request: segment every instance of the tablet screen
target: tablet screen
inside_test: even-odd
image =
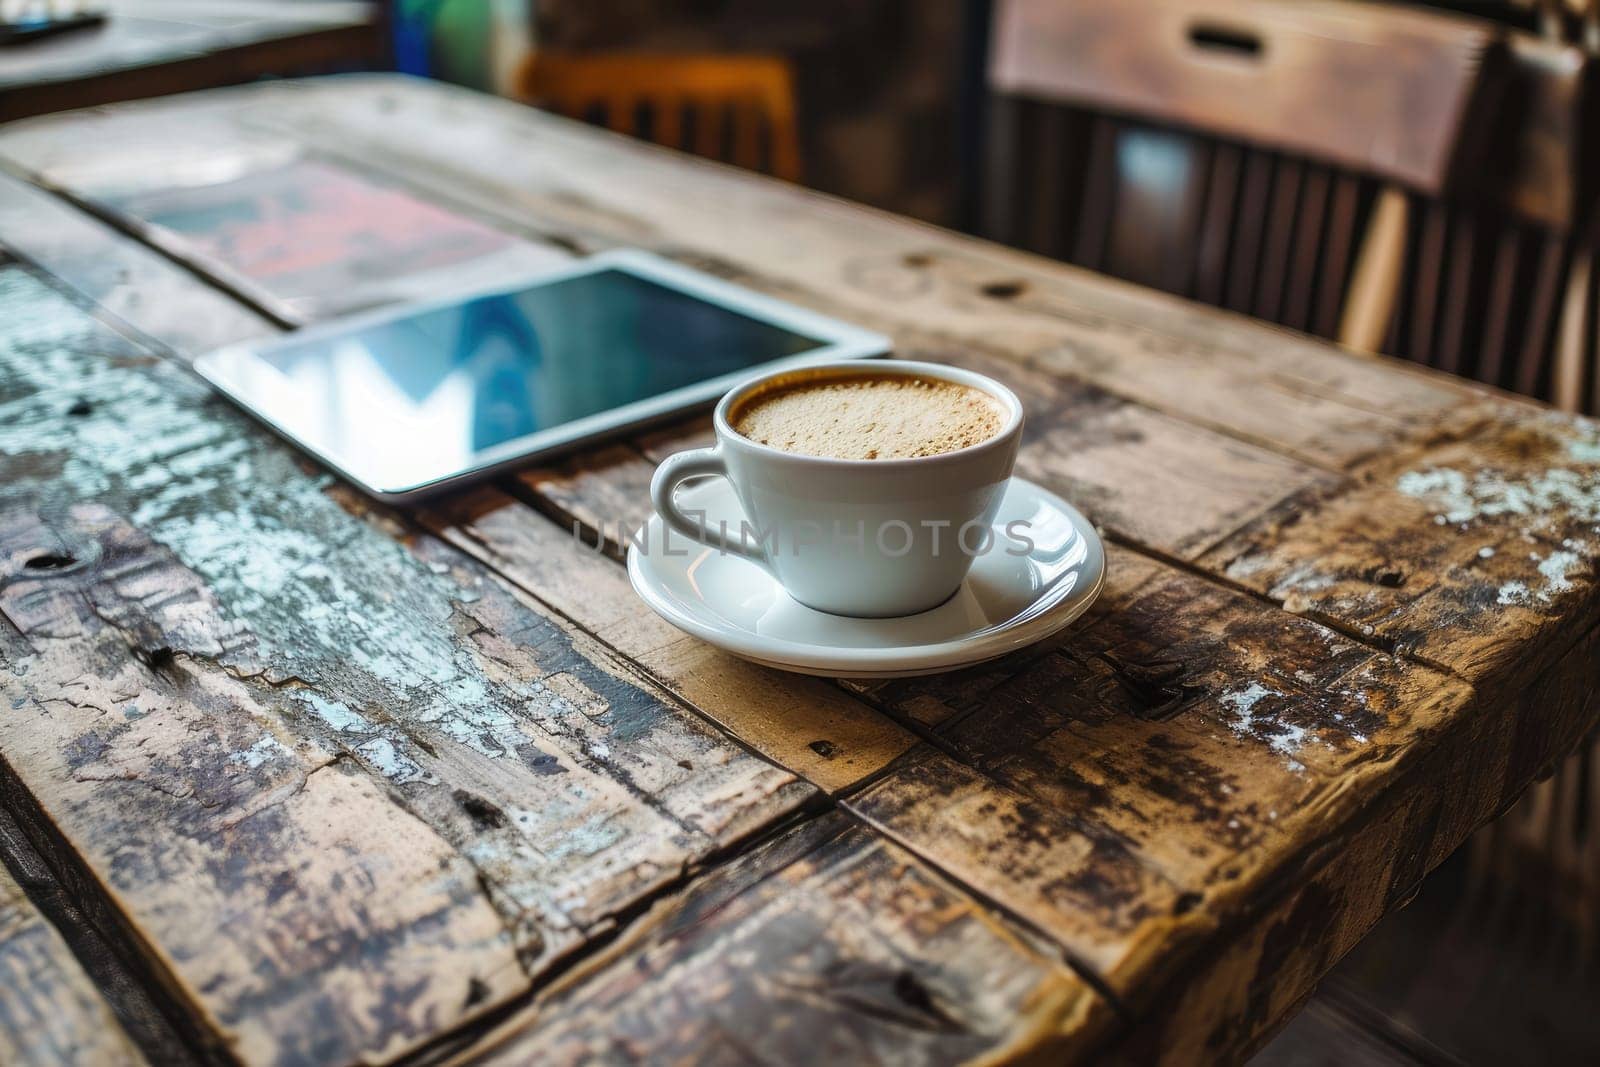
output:
[[[279,384],[303,399],[288,422],[314,445],[376,471],[448,471],[470,463],[476,455],[508,441],[672,390],[822,347],[824,342],[617,269],[605,269],[388,321],[357,332],[283,343],[262,356],[287,379]]]

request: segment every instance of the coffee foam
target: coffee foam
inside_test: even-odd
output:
[[[785,452],[829,458],[860,460],[913,458],[937,455],[979,444],[995,436],[1003,426],[1005,411],[988,392],[954,382],[888,375],[863,375],[798,383],[745,399],[731,414],[732,427],[742,436]]]

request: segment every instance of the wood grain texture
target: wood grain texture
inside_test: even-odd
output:
[[[641,608],[621,564],[582,544],[572,530],[596,533],[603,524],[608,540],[647,497],[630,496],[620,501],[626,512],[621,520],[595,509],[595,502],[552,490],[550,498],[567,500],[571,509],[556,524],[530,513],[525,505],[495,489],[481,489],[421,515],[422,523],[479,557],[621,655],[638,664],[688,704],[769,759],[832,794],[848,788],[885,767],[914,744],[914,736],[892,720],[826,682],[754,665],[687,636]],[[653,467],[635,452],[614,446],[581,465],[577,480],[591,479],[618,463],[642,474],[646,483]],[[561,473],[548,470],[523,476],[550,486]],[[619,476],[617,484],[632,485],[638,473]],[[639,524],[622,525],[624,541]]]
[[[949,753],[971,770],[912,771],[887,777],[850,803],[892,836],[938,861],[1058,936],[1135,1006],[1157,982],[1149,974],[1182,956],[1175,947],[1260,902],[1241,886],[1270,883],[1268,872],[1294,861],[1341,820],[1358,794],[1369,804],[1425,745],[1417,744],[1461,712],[1469,697],[1466,686],[1382,654],[1193,576],[1151,562],[1128,588],[1111,590],[1092,625],[1046,653],[953,679],[907,680],[876,688],[874,699],[933,728]],[[1029,859],[1033,841],[1071,841],[1071,832],[1043,829],[1057,813],[1095,842],[1099,864],[1074,888],[1068,864]],[[1098,931],[1117,931],[1116,943],[1084,943],[1084,917],[1100,916]]]
[[[344,79],[140,107],[87,120],[31,123],[0,134],[11,164],[90,199],[161,183],[125,146],[188,111],[228,152],[329,160],[559,254],[631,243],[894,335],[899,352],[995,373],[1026,397],[1032,429],[1019,468],[1081,502],[1112,537],[1108,590],[1083,624],[1046,645],[946,678],[837,686],[751,669],[683,638],[637,608],[614,556],[661,456],[704,439],[704,423],[671,427],[433,504],[418,521],[508,580],[503,582],[412,526],[300,473],[214,405],[151,413],[178,426],[235,427],[236,446],[196,429],[148,462],[137,423],[110,453],[69,438],[15,470],[78,488],[99,511],[9,509],[13,568],[89,546],[186,591],[171,608],[91,589],[92,619],[45,595],[8,601],[28,638],[123,668],[129,646],[229,694],[331,765],[309,777],[381,782],[380,799],[474,872],[486,907],[534,985],[559,958],[571,976],[514,1013],[485,1057],[699,1054],[778,1055],[803,1035],[866,1056],[897,1045],[926,1060],[1005,1055],[1189,1061],[1243,1058],[1378,916],[1405,901],[1419,878],[1562,754],[1596,718],[1593,478],[1600,447],[1593,426],[1292,335],[455,92],[391,79]],[[520,795],[539,798],[529,842],[621,834],[591,855],[528,856],[508,848]],[[529,738],[563,770],[548,784],[479,749]],[[804,777],[844,810],[776,830],[765,850],[731,859],[746,839],[821,802]],[[288,608],[273,597],[244,560],[288,561]],[[278,488],[237,496],[216,449]],[[80,571],[40,563],[23,588],[79,588]],[[480,691],[513,721],[457,725]],[[311,692],[361,716],[350,730],[306,707]],[[195,525],[214,514],[251,517],[247,536]],[[150,370],[112,346],[119,388]],[[754,760],[694,715],[697,711],[787,770]],[[39,378],[0,402],[48,407]],[[46,363],[52,382],[83,379],[85,362]],[[326,603],[359,605],[364,621],[321,619]],[[82,254],[62,255],[87,290],[97,283]],[[676,761],[725,773],[707,788]],[[35,770],[33,796],[66,788]],[[424,684],[413,662],[450,665]],[[91,411],[122,396],[96,384]],[[584,806],[558,791],[581,780]],[[752,1030],[767,1011],[785,1026]]]
[[[790,679],[717,652],[687,638],[651,616],[641,616],[623,575],[603,562],[600,567],[560,530],[570,528],[570,518],[559,512],[561,527],[553,527],[514,501],[502,499],[507,514],[460,542],[470,551],[482,551],[483,541],[498,541],[494,565],[653,673],[702,713],[791,770],[833,792],[878,769],[913,742],[902,729],[823,683],[802,683],[797,694]],[[210,315],[205,302],[214,293],[168,261],[145,254],[148,259],[132,259],[118,276],[132,289],[197,290],[187,305],[197,308],[195,317],[169,322],[155,317],[161,307],[186,306],[177,300],[117,308],[138,326],[183,353],[194,354],[252,333],[270,333],[277,328],[259,316]],[[93,264],[100,261],[85,250],[94,242],[107,246],[106,228],[45,199],[59,216],[50,228],[18,226],[21,245],[91,298],[113,302]],[[607,477],[584,479],[574,470],[574,486],[563,491],[561,479],[530,472],[524,478],[543,480],[557,509],[566,501],[590,525],[603,523],[611,537],[626,536],[642,521],[643,486]],[[605,626],[607,612],[616,612],[638,626],[614,633]],[[802,696],[821,715],[797,722],[792,713]],[[558,574],[573,582],[569,596],[548,587]],[[397,277],[391,296],[418,283],[413,275]],[[256,145],[272,161],[296,150],[281,145],[269,151]],[[533,255],[559,261],[567,253],[547,247]],[[609,486],[603,496],[577,503],[584,491]],[[608,450],[585,462],[606,470]],[[78,246],[65,246],[62,233],[81,234]],[[20,185],[17,198],[43,196]],[[646,485],[651,468],[642,466]]]
[[[1329,477],[1317,468],[1148,409],[1096,388],[941,338],[905,333],[898,354],[984,372],[1008,385],[1023,399],[1027,419],[1017,472],[1072,499],[1094,522],[1129,540],[1175,556],[1192,557],[1294,489],[1323,483]],[[519,480],[565,523],[577,520],[590,529],[602,524],[613,543],[630,535],[648,515],[648,487],[654,464],[627,447],[610,447],[555,472],[537,470],[519,474]],[[702,431],[657,449],[657,455],[705,443]]]
[[[1104,1002],[1031,937],[901,850],[836,814],[799,828],[695,883],[684,894],[662,903],[618,944],[540,998],[532,1012],[505,1025],[499,1040],[468,1062],[580,1064],[608,1059],[662,1063],[828,1062],[1074,1062],[1065,1039],[1106,1029],[1111,1018]]]
[[[648,247],[753,286],[898,336],[944,336],[950,348],[990,347],[1080,377],[1153,407],[1251,439],[1266,439],[1316,463],[1404,437],[1415,423],[1459,402],[1461,387],[1443,379],[1403,376],[1331,353],[1324,345],[1286,333],[1261,334],[1259,325],[1105,279],[827,199],[793,187],[724,173],[645,146],[623,142],[595,145],[592,134],[555,118],[393,80],[342,79],[272,94],[248,120],[281,129],[284,121],[324,151],[346,154],[519,231],[587,251],[622,244]],[[70,164],[44,124],[27,124],[0,136],[0,154],[62,182],[88,168]],[[492,174],[459,162],[493,155],[502,163]],[[152,116],[139,120],[140,134],[151,136]],[[513,156],[504,151],[507,142],[528,146]],[[451,121],[469,109],[476,122]]]
[[[121,322],[175,351],[197,354],[228,343],[273,334],[277,326],[157,252],[122,237],[117,231],[48,193],[9,174],[0,171],[0,229],[7,252],[39,267]]]
[[[1331,355],[1325,346],[1281,333],[1265,346],[1256,326],[1111,281],[828,200],[787,185],[750,181],[627,141],[594,145],[594,135],[559,119],[393,79],[348,78],[253,91],[254,109],[227,105],[228,93],[195,100],[185,108],[186,121],[201,124],[212,144],[248,143],[258,152],[294,150],[283,122],[323,151],[382,168],[417,188],[527,235],[583,250],[641,244],[764,290],[898,335],[944,335],[957,347],[988,346],[1079,376],[1149,405],[1253,440],[1264,439],[1314,463],[1360,454],[1405,435],[1413,423],[1457,402],[1460,390],[1441,379],[1406,378]],[[93,139],[107,151],[65,144],[48,122],[25,123],[0,135],[0,152],[45,180],[91,192],[150,177],[124,164],[127,144],[176,139],[158,106],[146,105],[119,116]],[[461,163],[490,156],[502,160],[494,174]],[[505,144],[528,146],[508,156]]]
[[[527,979],[704,857],[793,810],[810,790],[706,727],[586,638],[537,613],[456,554],[339,495],[195,384],[103,329],[27,274],[5,268],[5,473],[3,610],[20,643],[7,654],[13,715],[0,728],[0,753],[95,868],[181,993],[209,1019],[217,1040],[251,1061],[390,1055],[526,987]],[[155,823],[173,840],[155,842],[137,828]]]
[[[496,521],[485,515],[461,546],[479,553],[493,541],[495,566],[622,653],[654,672],[683,699],[747,743],[831,792],[874,772],[912,744],[912,738],[894,724],[823,683],[800,683],[800,694],[788,677],[741,662],[683,636],[653,616],[642,616],[624,576],[603,561],[597,567],[575,540],[563,535],[576,517],[590,529],[603,525],[613,544],[639,526],[651,465],[640,462],[643,483],[617,477],[617,455],[625,463],[634,452],[610,448],[562,472],[527,472],[522,478],[541,485],[561,523],[555,528],[509,498],[496,499],[507,512]],[[129,262],[115,275],[130,294],[172,291],[166,301],[121,300],[103,276],[104,251],[126,247],[110,241],[105,227],[16,182],[15,201],[45,215],[51,226],[25,226],[19,205],[16,230],[20,246],[91,298],[106,302],[179,353],[194,354],[248,335],[276,332],[276,325],[229,305],[232,314],[210,315],[207,301],[221,296],[166,260],[149,254],[120,253]],[[799,723],[791,713],[802,699],[818,713]],[[636,625],[614,632],[606,624],[612,611]],[[157,317],[172,307],[194,307],[194,316]],[[538,255],[560,259],[566,253],[549,248]],[[586,478],[582,468],[591,466],[605,474]],[[558,576],[570,583],[567,591],[552,587]]]
[[[89,1067],[119,1067],[142,1064],[146,1061],[126,1036],[110,1008],[55,929],[42,916],[7,870],[0,866],[0,1061],[20,1067],[51,1067],[65,1062]]]
[[[1134,1020],[1113,1059],[1135,1062],[1240,1061],[1383,913],[1409,898],[1422,876],[1576,742],[1594,718],[1594,630],[1516,697],[1477,694],[1463,683],[1359,644],[1305,620],[1289,621],[1258,601],[1148,563],[1131,585],[1110,589],[1094,623],[1055,650],[943,679],[907,680],[873,688],[875,700],[936,730],[948,754],[880,781],[847,803],[889,834],[1059,939],[1072,957],[1090,964]],[[1074,829],[1090,835],[1100,856],[1091,879],[1070,849]]]
[[[1600,434],[1594,421],[1496,400],[1460,412],[1429,449],[1376,461],[1339,488],[1293,500],[1214,550],[1207,562],[1222,574],[1299,612],[1456,673],[1469,681],[1506,683],[1535,674],[1588,627],[1600,609],[1594,572],[1600,534]],[[1547,638],[1528,643],[1535,632]]]

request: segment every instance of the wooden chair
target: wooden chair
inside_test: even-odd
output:
[[[1585,46],[1518,31],[1508,37],[1506,76],[1489,161],[1477,183],[1444,198],[1412,194],[1402,290],[1383,348],[1389,353],[1538,397],[1575,412],[1595,403],[1593,372],[1592,226],[1595,195],[1594,56]],[[1561,20],[1551,19],[1546,28],[1557,33]]]
[[[1408,193],[1442,197],[1474,173],[1485,147],[1480,117],[1493,101],[1503,54],[1500,28],[1478,20],[1346,0],[1147,0],[1136,5],[1107,0],[998,0],[989,77],[994,96],[984,228],[990,237],[1374,351],[1385,338],[1399,290],[1411,208]]]
[[[528,57],[517,79],[518,94],[526,101],[571,117],[602,124],[613,130],[792,181],[800,181],[801,165],[793,79],[789,64],[781,58],[763,55],[692,55],[624,53],[554,54],[540,52]]]

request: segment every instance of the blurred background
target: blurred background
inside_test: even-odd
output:
[[[1379,354],[1411,361],[1588,413],[1600,412],[1600,275],[1596,275],[1594,67],[1600,48],[1600,0],[1463,0],[1445,4],[1378,0],[186,0],[0,0],[0,120],[278,76],[388,69],[445,80],[646,140],[1003,243]],[[1257,1064],[1600,1062],[1600,775],[1592,742],[1434,874],[1334,970],[1302,1013],[1257,1058]]]

